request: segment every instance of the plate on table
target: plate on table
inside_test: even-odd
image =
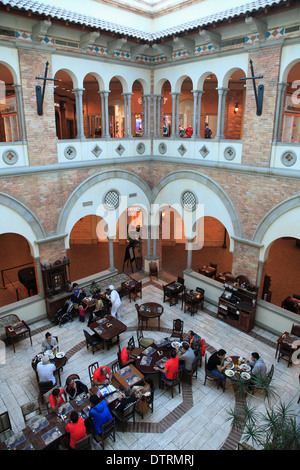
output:
[[[177,347],[181,347],[182,343],[177,341],[173,341],[171,344],[172,347],[176,348]]]
[[[230,369],[226,370],[225,371],[225,375],[229,377],[233,377],[235,375],[235,371],[234,371]]]
[[[240,365],[239,368],[241,371],[245,372],[249,372],[251,369],[251,367],[247,364],[244,363]]]
[[[225,362],[225,366],[226,370],[229,370],[234,368],[234,363],[232,361],[228,361],[228,360]]]
[[[251,377],[249,373],[247,372],[243,372],[240,374],[243,379],[246,380],[250,379]]]
[[[58,352],[56,355],[57,359],[58,357],[59,359],[64,357],[65,355],[65,353],[61,351],[62,352]]]

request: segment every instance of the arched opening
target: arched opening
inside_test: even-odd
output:
[[[100,138],[102,135],[102,131],[103,127],[102,124],[101,99],[99,92],[99,86],[98,82],[94,76],[90,73],[86,75],[83,84],[84,88],[83,101],[83,113],[84,133],[87,138]]]
[[[228,84],[228,90],[226,96],[225,121],[224,130],[224,134],[226,139],[242,140],[243,135],[244,120],[245,100],[246,94],[245,90],[244,81],[240,80],[241,77],[245,77],[245,74],[240,68],[232,73],[229,79]]]
[[[55,86],[54,96],[54,100],[56,123],[57,138],[60,140],[67,139],[75,139],[77,134],[76,104],[75,95],[73,89],[73,82],[71,77],[65,70],[61,70],[56,73],[54,78],[59,79]]]
[[[263,299],[268,301],[275,305],[281,306],[283,301],[289,297],[293,298],[295,294],[300,296],[299,277],[300,279],[300,239],[292,237],[282,237],[273,241],[269,247],[269,253],[268,258],[264,265],[263,274],[261,279],[260,294]],[[264,291],[264,283],[268,280],[268,276],[270,279],[270,284],[269,289]]]
[[[131,125],[132,133],[133,137],[140,137],[145,134],[144,123],[144,118],[143,99],[142,97],[144,92],[143,87],[139,80],[135,80],[132,87],[132,92],[133,94],[131,98]]]
[[[211,73],[206,77],[203,85],[203,89],[204,93],[202,94],[201,103],[200,133],[200,136],[203,138],[209,135],[208,133],[205,133],[205,127],[211,130],[210,138],[215,138],[217,134],[218,108],[218,89],[217,91],[218,83],[217,78],[215,74]]]
[[[110,82],[109,89],[110,91],[108,99],[109,119],[109,133],[112,138],[119,138],[124,137],[125,133],[125,112],[124,99],[122,95],[123,91],[122,85],[120,81],[117,77],[113,77]]]
[[[13,142],[21,140],[20,135],[18,111],[18,105],[17,100],[16,91],[14,87],[14,82],[12,74],[8,68],[3,64],[0,63],[0,142]]]
[[[300,107],[299,90],[298,92],[300,81],[300,60],[292,67],[288,74],[287,81],[287,85],[284,98],[283,107],[282,114],[283,112],[281,135],[281,141],[286,142],[293,142],[300,143]]]
[[[4,233],[0,235],[1,278],[0,301],[0,306],[2,307],[37,294],[39,290],[36,272],[36,264],[31,252],[31,248],[26,238],[21,235],[14,233]]]
[[[162,119],[162,130],[161,135],[164,137],[169,137],[171,136],[172,126],[172,105],[171,86],[170,82],[167,80],[163,83],[161,95],[162,93],[162,105],[161,109]]]
[[[188,76],[183,82],[181,88],[181,94],[179,102],[179,137],[183,137],[190,138],[195,130],[193,128],[193,117],[194,103],[192,90],[193,86],[192,80]]]

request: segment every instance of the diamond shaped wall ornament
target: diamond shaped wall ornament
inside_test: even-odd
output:
[[[117,208],[119,205],[119,193],[115,190],[111,190],[107,192],[104,198],[104,203],[108,209],[112,210],[113,209],[117,209]]]
[[[97,157],[99,157],[102,152],[102,150],[98,145],[94,145],[96,146],[92,149],[92,153]]]
[[[13,165],[17,162],[19,158],[17,152],[13,150],[7,150],[3,152],[2,157],[3,161],[8,165]]]
[[[187,151],[186,147],[182,144],[181,144],[178,149],[177,149],[181,156],[183,156],[186,152]]]
[[[192,211],[193,210],[195,210],[197,202],[197,200],[195,194],[192,192],[187,190],[182,193],[181,200],[184,209]]]
[[[292,166],[296,163],[297,159],[297,154],[296,156],[295,152],[289,150],[283,153],[280,158],[283,165],[288,167]]]
[[[158,147],[158,149],[160,153],[161,154],[165,154],[167,150],[167,145],[163,142],[161,142]]]
[[[71,146],[69,146],[64,149],[64,154],[65,158],[69,159],[70,160],[74,159],[76,157],[77,153],[75,148]]]
[[[236,154],[236,152],[234,148],[229,146],[224,149],[224,158],[229,161],[233,160],[235,158]]]
[[[122,144],[118,144],[120,145],[116,148],[116,152],[121,156],[125,150],[125,148]]]
[[[209,153],[209,150],[208,149],[204,144],[199,151],[199,152],[204,159]]]
[[[141,155],[142,154],[145,152],[146,148],[144,143],[140,142],[139,144],[138,142],[136,149],[137,153]]]

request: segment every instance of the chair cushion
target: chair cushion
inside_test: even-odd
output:
[[[154,341],[154,339],[152,338],[144,338],[144,337],[139,340],[139,342],[140,346],[144,348],[146,348],[151,345]]]

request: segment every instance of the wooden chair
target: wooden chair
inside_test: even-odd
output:
[[[151,280],[151,277],[156,277],[158,280],[158,272],[157,263],[153,262],[150,262],[149,267],[149,271],[150,269],[149,276]]]
[[[216,277],[217,269],[217,264],[210,263],[210,267],[214,268],[216,270],[210,275],[209,276],[209,277],[214,278]]]
[[[173,328],[172,330],[171,337],[179,337],[181,342],[183,338],[183,327],[184,323],[183,321],[179,319],[175,319],[174,321],[173,319]]]
[[[99,368],[99,363],[97,362],[95,362],[93,363],[88,366],[88,370],[91,386],[93,386],[93,375],[95,371],[95,370]]]
[[[135,344],[134,337],[133,335],[128,341],[128,347],[130,347],[135,348]]]
[[[95,433],[94,435],[94,439],[100,444],[104,451],[104,447],[105,441],[110,435],[115,443],[115,418],[112,418],[111,420],[101,426],[101,435]]]
[[[149,409],[153,414],[154,404],[154,388],[150,393],[150,395],[149,396],[143,395],[138,401],[136,405],[136,411],[142,418],[142,420],[144,416]],[[146,406],[146,412],[145,410],[144,403]]]
[[[218,377],[216,377],[210,374],[207,368],[207,354],[205,354],[205,376],[204,385],[206,385],[206,383],[207,379],[215,382],[216,384],[217,382],[217,387],[219,390],[220,384],[220,378]],[[224,379],[223,386],[223,393],[225,390],[225,381]]]
[[[200,295],[200,305],[203,311],[204,298],[205,290],[203,288],[197,287],[196,286],[196,290]]]
[[[183,285],[184,285],[184,279],[183,278],[178,276],[177,281],[179,283]]]
[[[193,362],[191,371],[189,372],[183,371],[183,375],[182,377],[183,379],[187,379],[191,386],[192,382],[192,377],[197,378],[199,364],[200,360],[200,356],[196,356]]]
[[[83,330],[85,336],[87,348],[88,350],[90,346],[91,346],[93,354],[94,354],[95,350],[104,349],[104,343],[103,341],[96,333],[92,335],[90,334],[85,330]]]
[[[268,385],[269,384],[271,383],[273,377],[274,371],[274,364],[272,364],[272,365],[269,372],[266,375]],[[256,390],[262,389],[263,388],[252,384],[251,383],[251,388],[252,396]]]
[[[92,450],[92,436],[93,435],[89,434],[88,435],[75,443],[75,450]]]
[[[129,293],[129,298],[131,304],[131,300],[135,301],[137,297],[141,298],[142,300],[142,282],[137,282],[134,287],[134,290]]]
[[[167,380],[163,377],[161,377],[161,389],[163,389],[165,384],[167,389],[171,390],[171,395],[173,399],[173,391],[176,386],[178,386],[179,392],[180,394],[181,388],[181,377],[182,373],[181,370],[179,370],[173,374],[173,379],[171,380]]]
[[[44,395],[58,385],[55,384],[54,386],[52,381],[45,381],[43,382],[38,382],[39,394],[39,399],[41,403],[45,403]]]
[[[21,406],[22,415],[24,420],[25,426],[29,425],[28,424],[28,422],[31,422],[36,416],[41,414],[41,411],[39,403],[36,401],[32,401],[34,402],[29,402]],[[29,416],[29,415],[34,415],[30,417]]]
[[[140,326],[138,326],[137,331],[137,339],[139,346],[139,347],[147,349],[146,348],[149,346],[154,342],[154,339],[150,337],[145,337],[143,336],[143,332]]]
[[[12,429],[9,415],[8,411],[4,411],[6,412],[0,414],[0,442],[3,442],[10,437],[14,435],[14,433]]]
[[[277,361],[278,363],[281,358],[287,361],[287,367],[289,367],[292,363],[292,356],[295,351],[291,346],[283,342],[282,341],[279,345],[279,348]]]
[[[129,339],[128,343],[128,347],[132,348],[132,350],[130,352],[131,356],[136,357],[140,355],[142,351],[142,348],[140,347],[136,347],[135,345],[134,336],[133,336]]]
[[[124,432],[125,428],[125,426],[124,426],[127,421],[132,418],[135,425],[135,414],[136,402],[135,402],[126,409],[125,410],[121,412],[117,410],[113,409],[112,412],[112,413],[117,419],[119,421],[122,423],[122,432]]]
[[[198,308],[201,304],[201,298],[194,298],[190,296],[188,292],[187,291],[184,295],[184,314],[188,309],[193,317],[196,312],[197,312]]]
[[[112,374],[113,374],[119,370],[120,369],[119,360],[115,360],[111,365],[110,369],[111,369]]]
[[[291,330],[291,334],[296,336],[300,337],[300,325],[297,325],[293,324]]]

